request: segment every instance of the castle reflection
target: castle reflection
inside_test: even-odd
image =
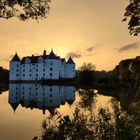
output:
[[[43,111],[43,114],[45,114],[45,110],[47,110],[52,114],[54,114],[55,110],[55,109],[60,107],[60,105],[64,105],[66,102],[71,105],[74,102],[75,98],[75,88],[71,86],[43,86],[39,84],[10,84],[9,87],[9,103],[12,107],[14,111],[18,108],[19,105],[26,108],[35,109],[33,108],[39,109]]]

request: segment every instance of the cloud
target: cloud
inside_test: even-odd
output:
[[[121,47],[118,51],[121,52],[125,51],[130,50],[138,49],[140,46],[140,42],[136,42],[134,43],[128,44],[126,45]]]
[[[69,52],[66,56],[66,58],[69,58],[71,56],[73,58],[81,58],[82,56],[80,52]]]
[[[92,46],[88,48],[85,50],[89,52],[93,51],[94,47]]]

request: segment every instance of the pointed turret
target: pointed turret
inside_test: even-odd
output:
[[[70,56],[67,62],[69,64],[75,64],[72,58]]]
[[[12,59],[11,62],[16,61],[14,62],[19,62],[20,60],[20,59],[17,53],[16,53]]]

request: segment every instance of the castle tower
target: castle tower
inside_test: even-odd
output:
[[[76,74],[75,68],[75,64],[72,58],[70,57],[66,63],[66,78],[74,78]]]
[[[10,81],[15,80],[15,81],[18,80],[16,81],[20,80],[20,68],[21,64],[20,59],[17,53],[16,53],[10,62],[10,79],[9,77]]]

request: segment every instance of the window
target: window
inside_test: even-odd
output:
[[[45,69],[42,70],[45,72]]]
[[[36,69],[36,72],[38,72],[38,69]]]
[[[52,97],[52,94],[50,94],[50,97]]]
[[[23,64],[23,67],[25,67],[25,64]]]
[[[23,72],[25,72],[25,69],[23,69]]]
[[[38,76],[38,74],[35,75]]]
[[[19,64],[17,64],[17,67],[19,67]]]
[[[50,93],[52,90],[52,88],[50,88]]]
[[[25,75],[26,74],[23,74],[23,78]]]
[[[50,61],[50,65],[53,65],[52,61],[51,63]]]
[[[50,71],[52,71],[52,68],[50,68]]]
[[[31,72],[31,68],[29,71]]]
[[[45,74],[42,75],[45,77]]]
[[[52,73],[50,73],[50,76],[52,76]]]
[[[28,75],[31,77],[31,74]]]
[[[17,77],[20,75],[16,74]]]
[[[19,72],[19,69],[17,69],[17,72]]]

